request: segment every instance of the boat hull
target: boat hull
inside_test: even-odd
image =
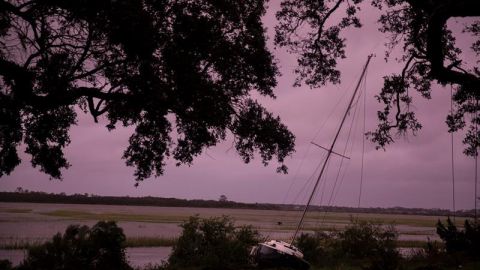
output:
[[[260,268],[268,268],[283,267],[301,270],[308,270],[310,267],[309,263],[302,258],[298,255],[294,253],[289,252],[285,252],[285,247],[281,247],[281,248],[263,243],[259,243],[252,251],[252,255],[254,260]]]

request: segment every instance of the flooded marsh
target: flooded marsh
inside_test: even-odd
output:
[[[218,208],[197,208],[173,207],[99,205],[73,204],[6,203],[0,203],[0,259],[8,259],[17,264],[24,258],[24,250],[30,246],[40,244],[50,239],[56,233],[63,233],[69,225],[76,224],[92,226],[99,220],[115,220],[123,230],[126,236],[127,254],[131,263],[138,266],[152,262],[157,263],[167,258],[172,246],[181,232],[180,224],[188,220],[190,216],[197,215],[204,218],[226,215],[234,219],[237,226],[250,225],[257,229],[263,237],[285,240],[289,240],[296,227],[300,212],[296,211],[262,210]],[[310,212],[303,225],[303,230],[307,232],[318,231],[336,231],[341,230],[351,223],[352,219],[375,222],[387,225],[393,224],[399,233],[398,246],[407,248],[422,246],[429,239],[434,240],[439,239],[435,233],[435,225],[438,219],[446,220],[446,217],[431,216],[397,215],[362,213],[336,213]],[[463,219],[457,218],[456,222],[462,225]]]

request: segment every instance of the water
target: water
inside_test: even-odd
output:
[[[135,268],[140,267],[138,268],[144,267],[150,264],[154,265],[157,264],[161,264],[162,262],[167,260],[171,252],[171,247],[139,247],[137,248],[127,248],[126,251],[127,258],[131,266]],[[15,266],[19,265],[24,259],[26,255],[26,250],[6,250],[0,249],[0,260],[6,259],[13,263],[11,265]]]
[[[26,254],[26,250],[6,250],[0,249],[0,260],[8,260],[13,264],[11,265],[16,266],[20,264],[24,259]]]
[[[135,268],[138,267],[144,267],[149,264],[155,265],[156,264],[161,264],[162,262],[167,260],[171,252],[172,248],[170,247],[139,247],[137,248],[127,248],[126,251],[128,260],[131,266]]]

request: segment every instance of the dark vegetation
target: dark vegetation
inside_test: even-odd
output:
[[[325,233],[303,234],[298,238],[296,244],[304,253],[305,259],[311,263],[312,269],[393,270],[425,270],[458,269],[475,270],[480,266],[480,224],[467,220],[463,229],[457,228],[449,218],[444,225],[440,220],[437,225],[437,231],[443,242],[428,242],[424,248],[418,249],[408,256],[401,256],[396,246],[397,234],[395,227],[353,220],[343,231]],[[233,221],[226,216],[204,219],[194,216],[180,226],[183,228],[182,234],[174,246],[169,260],[160,265],[147,266],[147,270],[189,270],[256,269],[249,257],[249,248],[260,241],[258,232],[249,226],[235,227]],[[64,234],[56,234],[52,240],[40,246],[30,248],[26,259],[20,266],[14,267],[7,261],[0,261],[0,270],[54,269],[59,270],[70,270],[131,269],[125,259],[125,235],[115,222],[107,222],[101,221],[91,228],[73,225],[69,226]]]
[[[317,232],[313,235],[309,234],[302,234],[299,238],[297,242],[298,247],[304,251],[305,259],[315,266],[337,269],[355,266],[359,269],[373,269],[384,270],[397,269],[401,259],[400,255],[396,249],[396,242],[398,235],[393,226],[384,227],[380,225],[366,222],[353,221],[351,225],[347,226],[344,231],[327,233],[323,232]]]
[[[250,248],[260,241],[258,232],[250,226],[235,227],[232,220],[225,216],[219,218],[201,219],[197,217],[191,217],[190,220],[181,225],[183,229],[182,233],[176,244],[174,245],[172,253],[168,260],[166,269],[192,269],[231,270],[248,268],[252,265],[249,256]]]
[[[71,166],[64,155],[64,148],[70,143],[69,128],[76,124],[78,113],[88,113],[110,131],[122,125],[135,128],[123,155],[127,165],[134,167],[136,183],[149,177],[162,175],[168,158],[174,159],[178,164],[191,164],[196,156],[230,136],[234,141],[234,147],[244,161],[248,162],[257,155],[266,166],[272,159],[279,163],[278,171],[287,172],[283,160],[294,151],[294,136],[280,120],[250,96],[252,92],[272,98],[278,72],[273,56],[267,49],[265,31],[261,18],[265,13],[265,1],[203,1],[131,0],[127,1],[95,0],[68,1],[58,0],[0,0],[0,176],[11,173],[21,161],[17,152],[19,145],[23,143],[34,167],[54,178],[61,178],[62,170]]]
[[[393,226],[387,226],[365,222],[353,221],[344,231],[327,233],[319,232],[312,234],[302,234],[299,238],[297,244],[300,249],[304,250],[304,256],[317,269],[359,269],[392,270],[396,269],[429,270],[452,269],[477,269],[480,265],[480,251],[479,247],[480,241],[480,225],[471,220],[466,220],[464,229],[457,228],[449,218],[444,225],[440,220],[437,225],[437,232],[443,242],[428,242],[423,248],[415,250],[409,256],[401,256],[396,246],[398,234]]]
[[[132,197],[102,196],[87,194],[76,194],[70,195],[28,191],[21,190],[16,192],[0,192],[0,202],[19,202],[42,203],[92,204],[111,205],[161,206],[168,207],[190,207],[213,208],[229,208],[250,209],[273,210],[299,210],[299,205],[256,203],[243,203],[227,200],[191,200],[172,198],[148,197]],[[449,210],[445,209],[433,209],[411,208],[398,207],[384,208],[360,208],[332,206],[310,206],[310,211],[360,213],[402,214],[409,215],[450,216],[454,214]],[[465,217],[474,217],[474,210],[457,210],[455,215]]]
[[[54,269],[59,270],[130,270],[132,269],[127,262],[124,248],[125,236],[122,229],[113,222],[100,221],[91,228],[87,226],[70,225],[63,235],[59,233],[52,238],[52,240],[39,246],[30,248],[26,258],[19,266],[14,268],[17,270],[50,270]]]
[[[383,107],[378,113],[378,125],[376,130],[368,133],[369,137],[380,149],[395,141],[396,136],[411,133],[415,134],[423,127],[417,118],[412,106],[416,98],[430,99],[434,83],[444,86],[452,85],[454,109],[445,119],[450,132],[466,129],[464,141],[465,147],[464,154],[475,157],[480,143],[479,129],[475,128],[480,121],[479,106],[480,71],[478,67],[480,52],[480,20],[480,2],[472,0],[431,0],[427,1],[407,0],[334,0],[330,1],[282,0],[280,10],[277,14],[278,23],[276,27],[275,44],[286,48],[297,57],[297,78],[295,85],[305,84],[313,88],[321,87],[329,83],[340,83],[341,73],[336,66],[339,60],[346,57],[345,46],[350,40],[342,32],[362,27],[362,17],[366,17],[361,8],[363,4],[370,4],[379,10],[379,30],[387,35],[385,58],[398,63],[399,67],[397,71],[384,77],[384,85],[378,92],[376,99]],[[464,19],[461,26],[468,37],[460,36],[461,30],[455,33],[446,24],[456,19]],[[463,54],[456,42],[460,40],[469,40],[470,54]]]
[[[69,128],[77,123],[77,114],[85,111],[111,131],[119,126],[132,126],[135,130],[123,155],[127,165],[134,167],[136,181],[163,174],[167,158],[173,158],[179,164],[191,164],[196,156],[230,136],[234,138],[234,147],[246,163],[258,155],[266,166],[273,158],[279,163],[278,171],[287,172],[284,159],[294,151],[294,134],[250,95],[254,92],[273,98],[279,72],[272,53],[267,49],[265,29],[262,23],[267,1],[196,1],[139,0],[121,1],[99,0],[63,1],[57,0],[0,0],[0,176],[11,173],[19,164],[18,148],[23,142],[32,165],[54,178],[61,178],[62,170],[70,166],[63,149],[70,143]],[[298,64],[296,86],[304,83],[313,88],[340,83],[341,73],[337,68],[337,61],[345,57],[346,40],[341,34],[345,29],[361,27],[361,4],[369,3],[380,10],[379,30],[389,37],[386,42],[386,59],[396,47],[400,54],[392,57],[402,65],[398,71],[385,77],[383,87],[375,98],[385,107],[378,113],[379,127],[368,135],[381,148],[393,142],[396,134],[417,133],[421,126],[411,107],[415,93],[430,100],[433,83],[453,87],[454,111],[446,118],[450,133],[465,129],[465,154],[475,156],[479,145],[479,101],[480,73],[478,66],[480,23],[474,19],[480,15],[480,2],[472,0],[334,0],[330,1],[282,0],[277,19],[274,44],[295,54]],[[464,33],[472,38],[470,60],[457,48],[455,36],[447,27],[447,20],[466,17]]]

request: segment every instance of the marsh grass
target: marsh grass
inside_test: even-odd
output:
[[[67,210],[56,210],[54,211],[41,213],[42,215],[72,219],[87,220],[102,220],[125,221],[139,222],[162,223],[179,223],[184,221],[185,219],[181,217],[177,216],[156,215],[150,214],[139,214],[117,213],[112,213],[108,212],[104,213],[94,213],[85,211]]]
[[[0,243],[0,249],[10,250],[17,249],[28,249],[40,246],[48,240],[48,238],[9,238],[2,240]]]
[[[0,212],[11,213],[30,213],[34,210],[31,209],[21,208],[9,208],[5,209],[0,209]]]
[[[397,240],[396,242],[396,246],[400,248],[426,248],[424,247],[428,244],[427,243],[426,241],[416,240]],[[441,243],[437,243],[438,247],[443,247],[443,244]]]
[[[168,237],[128,237],[125,242],[125,247],[129,248],[134,247],[166,247],[173,246],[176,242],[178,238]],[[11,238],[0,242],[0,249],[10,250],[19,249],[29,249],[40,246],[49,240],[48,238],[38,238],[34,239],[26,238]]]
[[[128,237],[126,240],[126,247],[165,247],[172,246],[176,243],[178,239],[176,238],[154,237]]]

